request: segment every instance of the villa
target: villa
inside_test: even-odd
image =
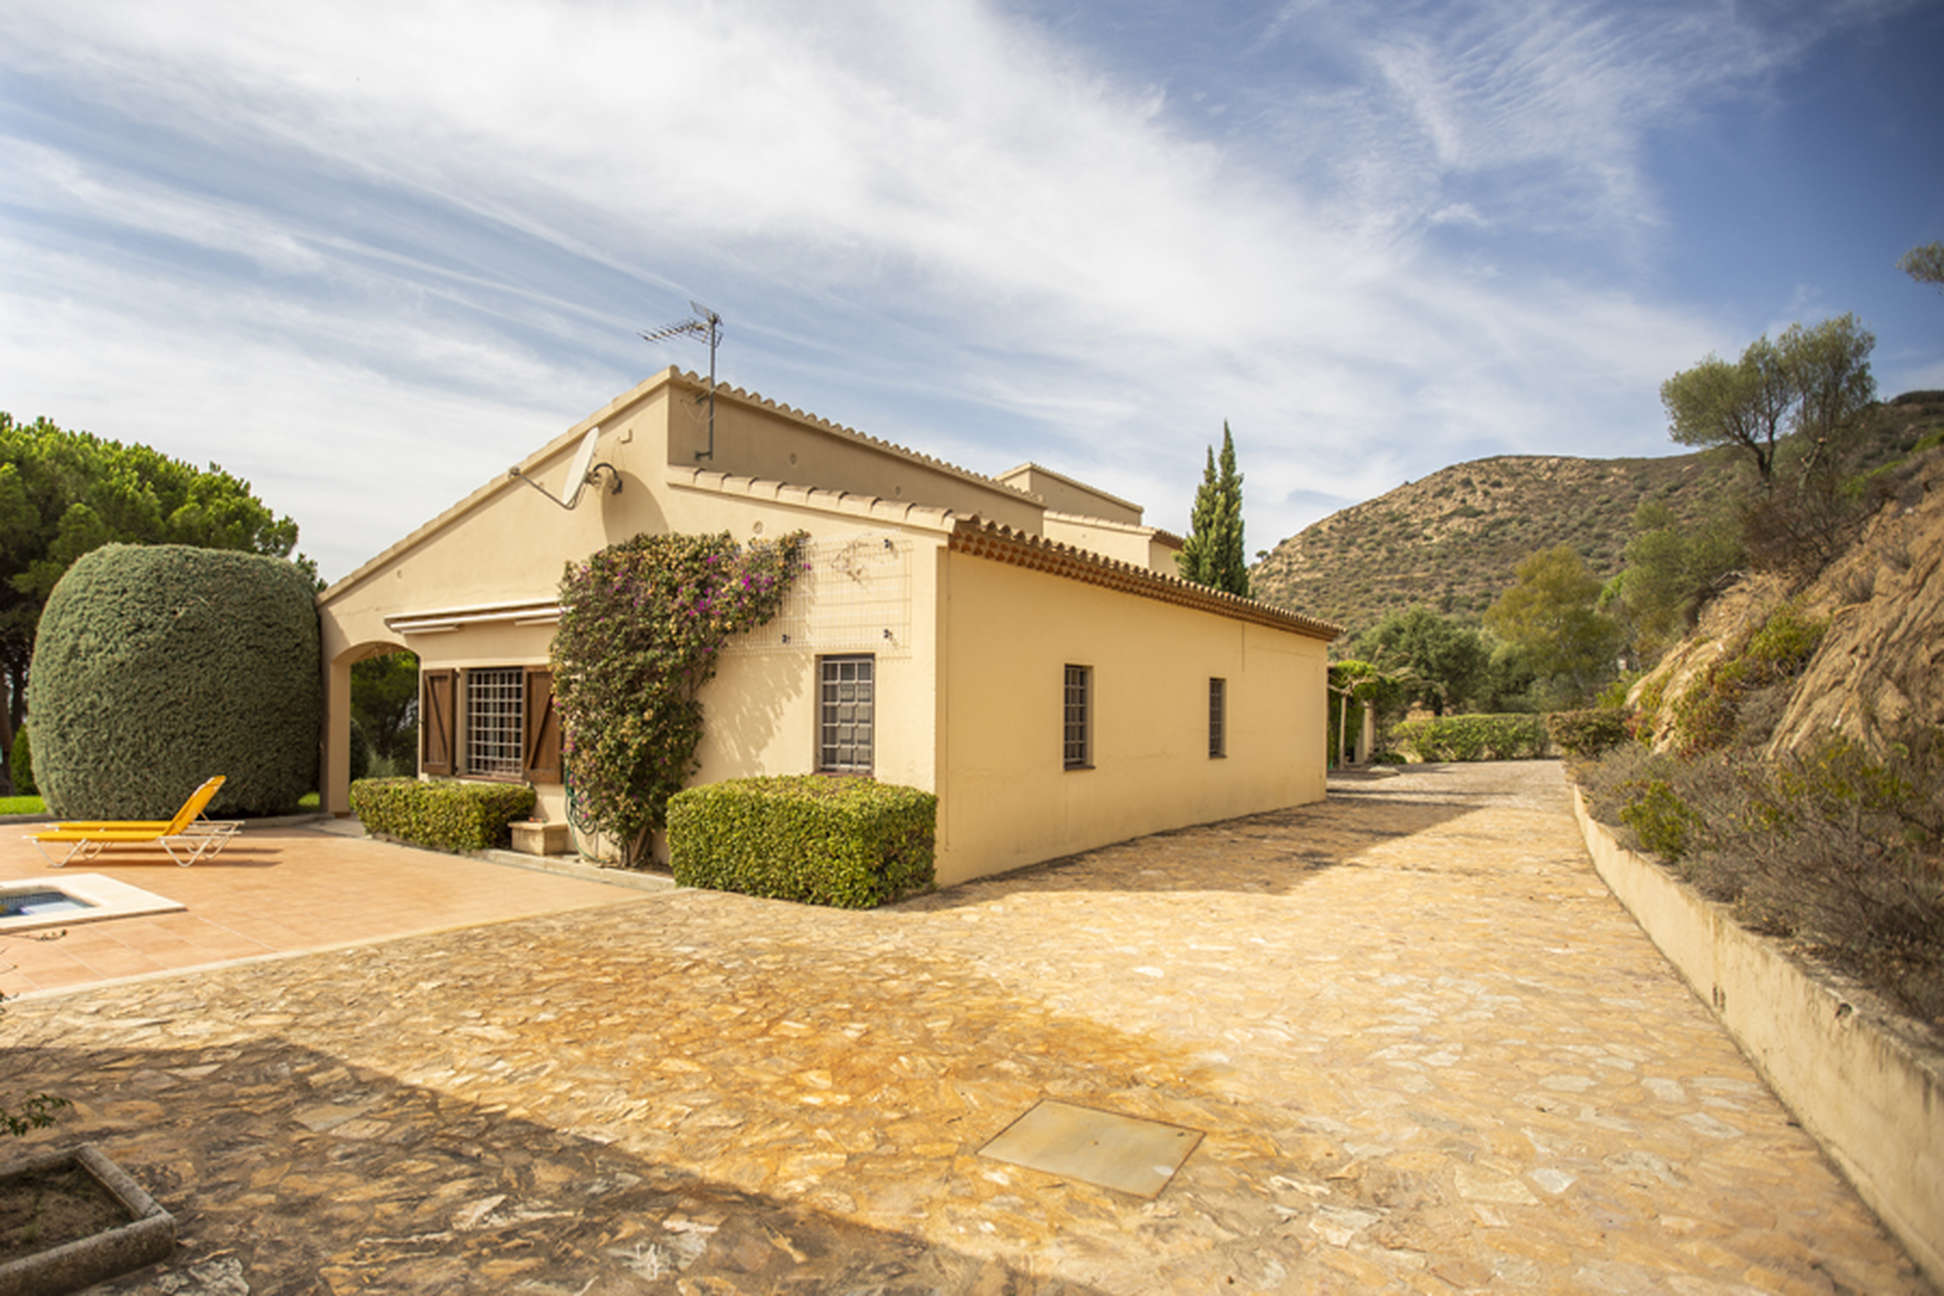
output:
[[[406,648],[420,657],[420,776],[524,780],[537,787],[540,818],[564,821],[568,809],[548,662],[563,566],[638,533],[729,533],[742,540],[808,532],[807,565],[778,617],[735,644],[701,697],[707,719],[696,783],[760,774],[825,772],[867,775],[937,793],[937,879],[942,886],[1165,829],[1322,799],[1325,776],[1326,647],[1339,628],[1314,618],[1187,583],[1174,574],[1180,538],[1143,523],[1141,507],[1030,462],[989,478],[734,389],[670,368],[648,379],[332,585],[319,596],[325,666],[324,808],[347,812],[351,664],[365,657]]]

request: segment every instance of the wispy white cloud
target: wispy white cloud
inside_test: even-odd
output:
[[[109,6],[69,2],[13,5],[0,15],[0,64],[19,111],[0,114],[0,162],[21,179],[0,245],[0,363],[41,412],[211,459],[289,488],[308,543],[336,573],[387,541],[338,497],[343,471],[288,468],[347,428],[420,457],[368,505],[416,522],[653,367],[699,354],[643,351],[630,335],[698,294],[730,316],[729,379],[984,470],[1039,457],[1150,505],[1153,521],[1180,527],[1205,443],[1229,417],[1246,452],[1253,544],[1288,534],[1326,498],[1362,498],[1464,452],[1649,449],[1658,436],[1657,381],[1719,342],[1718,323],[1628,289],[1603,252],[1538,272],[1480,241],[1541,233],[1589,249],[1655,229],[1663,214],[1642,162],[1644,135],[1727,93],[1752,93],[1829,19],[1750,20],[1732,8],[1604,8],[1562,1],[1388,6],[1380,23],[1331,6],[1293,5],[1265,24],[1220,135],[1202,126],[1194,89],[1135,75],[1069,36],[966,0],[912,6],[431,4]],[[28,110],[44,96],[75,105],[65,116]]]

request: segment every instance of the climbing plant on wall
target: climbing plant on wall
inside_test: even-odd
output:
[[[561,586],[562,614],[551,653],[566,762],[580,810],[597,829],[621,842],[625,862],[632,865],[647,846],[648,832],[665,824],[667,799],[695,773],[703,720],[698,691],[715,675],[722,650],[732,638],[773,618],[803,564],[804,532],[743,547],[726,532],[709,535],[639,535],[566,567]]]

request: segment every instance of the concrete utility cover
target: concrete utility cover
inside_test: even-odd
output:
[[[1053,1100],[1042,1100],[981,1149],[982,1156],[1152,1199],[1159,1194],[1203,1136],[1188,1128],[1100,1111]]]

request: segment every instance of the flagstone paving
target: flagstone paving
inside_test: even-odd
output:
[[[617,904],[11,1004],[0,1094],[49,1089],[78,1104],[59,1129],[24,1141],[93,1138],[178,1216],[185,1241],[173,1260],[108,1290],[172,1292],[967,1292],[1340,1291],[1886,1292],[1926,1290],[1911,1266],[1600,883],[1579,844],[1556,764],[1445,766],[1334,781],[1330,802],[1156,836],[861,915],[679,889]],[[1152,1202],[980,1157],[978,1149],[1042,1096],[1190,1127],[1206,1136]]]

